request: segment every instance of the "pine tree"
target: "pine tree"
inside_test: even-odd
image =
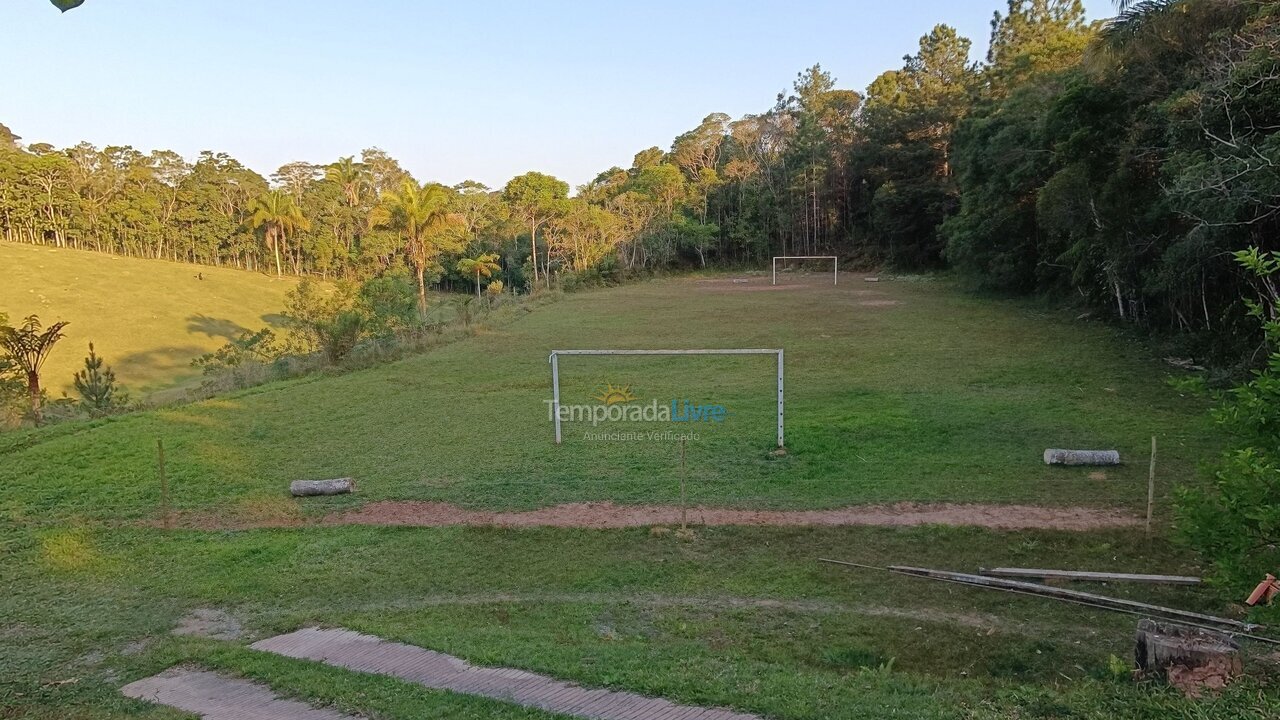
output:
[[[74,384],[83,404],[89,408],[91,414],[102,414],[121,404],[122,399],[118,397],[114,371],[104,365],[103,359],[95,353],[94,345],[89,343],[89,355],[85,359],[85,369],[75,373]]]

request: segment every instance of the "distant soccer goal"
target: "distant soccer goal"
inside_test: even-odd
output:
[[[777,276],[777,266],[779,260],[833,260],[833,285],[838,284],[838,256],[774,256],[772,259],[772,284],[776,286]]]
[[[559,366],[559,356],[650,356],[749,355],[776,355],[777,448],[784,448],[784,349],[776,349],[738,349],[632,350],[627,349],[605,350],[553,350],[549,357],[552,373],[552,415],[554,419],[556,445],[562,443],[562,421]]]

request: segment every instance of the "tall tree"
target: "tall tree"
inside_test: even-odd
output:
[[[374,226],[394,231],[400,237],[404,251],[414,269],[418,286],[419,312],[425,319],[427,308],[425,275],[428,269],[434,266],[442,253],[460,251],[465,245],[466,239],[460,221],[449,212],[449,194],[446,188],[437,184],[419,185],[411,179],[404,179],[398,191],[383,191],[381,203],[370,214],[370,221]]]
[[[941,265],[943,241],[938,232],[939,225],[954,212],[959,199],[952,168],[952,144],[954,128],[967,112],[974,74],[968,59],[971,43],[947,25],[939,25],[920,39],[917,54],[905,56],[903,68],[882,74],[870,85],[864,115],[866,139],[862,149],[863,171],[874,191],[870,199],[870,224],[887,260],[896,266],[925,267]]]
[[[110,367],[105,366],[103,358],[96,354],[93,343],[89,343],[89,353],[84,362],[84,369],[74,374],[74,386],[83,404],[93,415],[102,414],[118,406],[121,402],[118,392],[115,373]]]
[[[360,204],[362,194],[369,185],[370,181],[370,173],[368,168],[364,163],[355,161],[353,156],[345,156],[332,163],[325,168],[325,179],[340,185],[348,206],[355,207]]]
[[[292,196],[280,190],[271,190],[259,197],[250,208],[251,214],[247,222],[251,228],[263,230],[265,241],[268,247],[274,254],[277,277],[282,277],[280,246],[291,232],[310,228],[310,222],[304,216]]]
[[[568,196],[568,184],[552,176],[536,172],[529,172],[509,180],[503,191],[504,199],[530,230],[531,254],[535,285],[539,277],[539,263],[537,247],[537,234],[539,229],[562,209],[562,203]]]
[[[56,343],[64,337],[62,330],[68,323],[58,321],[44,330],[37,316],[32,315],[27,317],[21,326],[0,326],[0,346],[26,377],[31,414],[34,422],[38,425],[43,421],[41,402],[41,370],[45,361]]]
[[[480,299],[481,283],[481,278],[489,278],[502,269],[497,263],[498,254],[486,253],[472,258],[463,258],[458,261],[456,268],[459,273],[474,277],[477,300]]]

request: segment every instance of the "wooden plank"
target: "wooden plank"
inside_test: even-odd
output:
[[[1238,628],[1247,631],[1262,629],[1259,625],[1182,610],[1133,601],[1032,583],[978,575],[904,566],[888,566],[888,570],[896,573],[951,581],[966,584],[1011,590],[1049,597],[1061,598],[1111,607],[1159,614],[1173,618],[1180,618]]]
[[[1197,585],[1201,583],[1201,577],[1187,576],[1080,571],[1022,568],[979,568],[979,574],[986,576],[1039,579],[1052,579],[1097,582],[1122,582],[1183,585]]]

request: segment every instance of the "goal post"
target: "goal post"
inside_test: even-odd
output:
[[[559,356],[663,356],[716,355],[776,355],[776,396],[777,448],[784,448],[784,350],[780,348],[765,349],[697,349],[675,350],[662,349],[650,350],[552,350],[549,357],[552,373],[552,406],[555,429],[555,443],[561,445],[562,439],[559,370]]]
[[[774,256],[772,259],[772,284],[776,286],[777,272],[777,262],[780,260],[824,260],[829,259],[833,261],[833,285],[838,285],[838,256]]]

